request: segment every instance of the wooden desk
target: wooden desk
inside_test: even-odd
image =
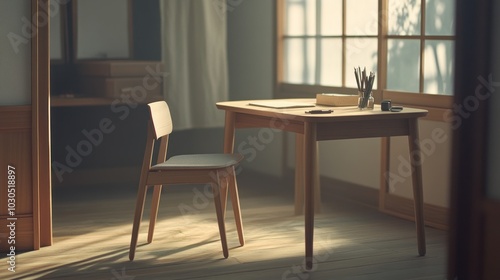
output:
[[[302,172],[304,185],[305,219],[305,246],[306,268],[311,270],[313,262],[313,248],[315,196],[314,190],[317,141],[359,138],[401,136],[408,136],[409,149],[411,156],[420,155],[420,150],[418,144],[418,118],[425,116],[428,111],[419,109],[407,108],[400,112],[383,112],[377,104],[374,110],[365,110],[361,111],[356,107],[333,107],[334,112],[330,114],[306,114],[305,111],[316,109],[328,109],[322,106],[318,106],[314,108],[294,108],[280,109],[261,107],[250,105],[248,101],[238,101],[218,102],[216,107],[225,111],[224,152],[229,153],[233,152],[235,130],[241,128],[269,128],[292,132],[302,136],[303,141],[297,144],[297,150],[303,152],[303,163],[297,161],[296,172]],[[412,177],[415,211],[415,216],[418,246],[418,252],[422,257],[426,253],[423,205],[422,174],[421,165],[411,160],[412,170]],[[315,99],[287,99],[287,101],[315,104]],[[296,180],[301,177],[296,175]]]

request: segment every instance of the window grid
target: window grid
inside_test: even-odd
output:
[[[346,29],[347,15],[347,0],[342,0],[342,34],[338,35],[321,35],[321,0],[316,0],[316,35],[288,35],[283,32],[277,31],[282,35],[280,40],[283,42],[289,39],[313,39],[317,42],[315,55],[316,63],[314,84],[291,84],[284,81],[284,76],[281,76],[282,80],[278,80],[278,91],[283,92],[283,91],[294,90],[313,93],[319,89],[323,89],[323,92],[334,91],[344,93],[355,93],[357,89],[347,86],[347,79],[352,76],[350,70],[346,68],[347,63],[346,59],[347,43],[348,39],[377,39],[377,46],[378,50],[377,57],[377,89],[382,89],[384,93],[390,93],[389,96],[396,96],[410,93],[412,97],[405,97],[404,100],[409,100],[424,93],[425,73],[425,58],[426,42],[435,41],[443,41],[454,42],[455,36],[441,35],[426,35],[426,0],[421,0],[420,25],[420,35],[394,35],[388,34],[388,12],[389,0],[378,0],[378,19],[379,23],[377,35],[347,35]],[[418,92],[406,92],[387,89],[387,77],[388,45],[389,40],[419,40],[419,56],[420,54],[418,77]],[[319,82],[321,47],[321,40],[326,39],[340,39],[342,43],[341,68],[341,86],[322,86]],[[382,91],[374,90],[375,94],[378,99],[382,98]],[[445,102],[439,102],[447,107],[451,102],[451,98]],[[440,94],[423,94],[434,96],[447,96],[441,92]],[[278,56],[283,55],[283,49],[278,49]],[[286,6],[285,0],[278,0],[284,2],[277,6]],[[277,66],[279,71],[283,64]],[[285,12],[281,16],[286,17]],[[284,46],[284,44],[280,43],[278,45]]]

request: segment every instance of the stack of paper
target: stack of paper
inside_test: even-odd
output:
[[[316,95],[316,102],[318,105],[341,106],[354,106],[358,105],[358,96],[356,95],[341,94],[327,93],[320,93]]]

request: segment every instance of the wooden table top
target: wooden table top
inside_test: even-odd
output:
[[[360,110],[355,106],[336,107],[321,105],[316,105],[316,98],[306,98],[304,99],[283,99],[251,100],[229,101],[216,103],[217,108],[232,112],[271,117],[277,117],[285,119],[291,119],[312,122],[330,122],[339,121],[358,120],[368,119],[372,120],[376,119],[409,118],[415,118],[427,116],[428,110],[405,107],[399,112],[381,111],[380,105],[375,105],[374,110]],[[273,108],[251,105],[249,103],[262,102],[276,102],[281,103],[285,102],[291,104],[309,104],[313,107],[285,108]],[[305,112],[311,110],[333,110],[333,113],[323,114],[311,114]]]

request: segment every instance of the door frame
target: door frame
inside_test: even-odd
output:
[[[52,245],[52,204],[51,187],[50,114],[50,13],[49,0],[31,0],[31,17],[33,20],[33,35],[31,39],[31,86],[32,120],[32,167],[33,189],[33,225],[34,247],[35,251],[41,247]]]

